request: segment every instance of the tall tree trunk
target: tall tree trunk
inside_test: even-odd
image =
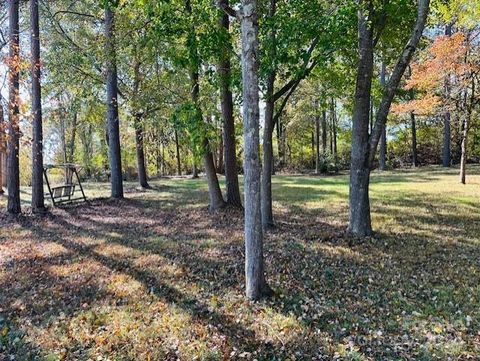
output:
[[[219,184],[212,151],[210,147],[209,140],[205,137],[202,143],[203,158],[205,171],[209,190],[209,197],[210,201],[209,208],[211,212],[215,211],[221,208],[225,205]],[[199,94],[200,90],[199,83],[199,59],[197,45],[197,41],[194,27],[190,28],[189,40],[187,45],[189,49],[189,61],[191,89],[191,99],[197,111],[198,121],[203,122],[203,117],[199,102]],[[188,14],[192,14],[192,9],[190,0],[186,0],[185,7]]]
[[[231,40],[229,32],[230,23],[228,15],[222,11],[219,21],[219,26],[228,38],[228,46],[220,46],[220,57],[218,67],[218,71],[220,82],[220,91],[221,105],[223,124],[223,138],[226,188],[226,201],[228,205],[241,208],[242,204],[238,179],[238,175],[236,149],[235,126],[233,114],[233,96],[230,88],[231,78],[231,67],[230,56]],[[229,4],[228,0],[220,0],[222,4],[228,6]]]
[[[477,104],[476,99],[476,82],[474,77],[472,75],[471,82],[471,92],[469,102],[468,101],[468,96],[469,95],[465,94],[465,103],[470,103],[466,105],[467,110],[464,122],[463,123],[463,127],[461,147],[460,175],[460,181],[462,184],[466,184],[466,173],[467,153],[468,135],[470,126],[471,118],[472,113],[475,106]]]
[[[386,163],[387,143],[386,125],[385,125],[382,130],[380,141],[380,150],[379,165],[379,169],[382,171],[386,171],[387,167]],[[385,88],[386,82],[386,67],[384,62],[383,61],[381,65],[380,78],[380,84],[382,88]]]
[[[244,102],[243,111],[244,135],[245,207],[245,265],[246,297],[256,300],[264,296],[270,296],[272,292],[265,279],[263,250],[263,240],[261,202],[261,175],[259,137],[259,88],[258,71],[259,65],[257,0],[242,0],[241,14],[242,64],[243,98]]]
[[[273,146],[272,142],[273,132],[273,122],[274,102],[268,99],[269,95],[273,94],[274,75],[270,74],[267,81],[267,95],[265,111],[265,121],[263,137],[263,162],[261,182],[261,199],[262,223],[264,230],[268,230],[274,226],[272,203],[272,187],[271,187],[273,163]]]
[[[332,97],[330,103],[330,108],[329,117],[330,121],[328,125],[329,137],[330,154],[333,155],[333,126],[335,113],[334,106],[334,101]]]
[[[274,223],[272,205],[272,186],[271,188],[273,165],[273,136],[274,120],[275,102],[273,98],[276,78],[276,70],[273,69],[268,72],[267,79],[265,101],[265,114],[263,140],[263,158],[261,184],[261,201],[262,223],[264,230],[274,227]],[[273,26],[269,34],[270,50],[269,58],[274,59],[276,55],[276,30]],[[268,17],[272,20],[276,12],[276,0],[270,0]]]
[[[368,124],[371,93],[371,85],[373,70],[373,35],[372,22],[370,17],[373,13],[373,2],[361,0],[358,15],[359,60],[358,64],[353,121],[352,148],[352,153],[350,183],[350,218],[349,229],[351,233],[360,236],[365,236],[371,234],[371,227],[369,193],[369,183],[370,171],[376,151],[396,90],[417,46],[423,32],[429,8],[429,0],[419,0],[417,19],[410,38],[399,57],[386,87],[376,115],[376,120],[370,138],[368,134]]]
[[[161,146],[161,174],[163,177],[166,173],[165,155],[165,145],[162,141]],[[181,169],[179,166],[180,172],[181,174]]]
[[[4,115],[3,106],[0,101],[0,195],[3,195],[4,193],[3,187],[4,183],[4,170],[5,166],[4,161],[5,144],[4,119]]]
[[[199,177],[198,172],[198,170],[195,157],[193,158],[192,171],[192,178],[195,179]]]
[[[71,131],[71,135],[70,140],[68,144],[67,163],[74,163],[75,146],[77,129],[78,125],[78,115],[77,111],[74,111],[72,121]]]
[[[462,139],[461,144],[461,150],[460,171],[460,181],[462,184],[466,184],[466,173],[467,151],[467,141],[469,126],[469,120],[467,115],[463,123]]]
[[[332,98],[332,130],[333,154],[335,167],[337,167],[338,162],[337,141],[337,124],[336,126],[337,120],[336,107],[336,103],[335,99]]]
[[[311,163],[310,163],[312,168],[316,167],[315,166],[315,131],[314,129],[311,133],[311,155],[312,153]]]
[[[41,75],[39,25],[39,17],[38,0],[30,0],[31,26],[31,66],[32,88],[32,112],[33,116],[32,137],[33,137],[32,144],[32,211],[35,213],[40,213],[45,211],[43,181],[43,140],[42,117],[41,94],[41,88],[40,79]]]
[[[174,129],[175,144],[176,154],[177,171],[177,175],[180,176],[182,175],[181,165],[180,150],[178,135],[178,133],[176,129]]]
[[[216,169],[212,152],[210,149],[209,141],[206,137],[203,144],[204,152],[204,164],[205,170],[209,191],[209,201],[210,199],[209,208],[211,212],[216,211],[225,206],[218,180]]]
[[[115,38],[115,20],[114,13],[110,4],[106,4],[105,9],[105,26],[107,70],[107,102],[108,108],[107,119],[108,127],[110,171],[111,175],[110,179],[111,183],[111,197],[118,199],[123,198],[123,184],[120,141],[119,119],[118,110],[118,83],[116,59]]]
[[[285,150],[282,145],[283,134],[282,129],[282,117],[278,117],[276,123],[275,123],[277,127],[277,147],[278,159],[279,167],[282,168],[285,164]]]
[[[450,167],[451,163],[451,131],[450,112],[446,112],[444,115],[444,121],[443,138],[442,159],[442,163],[443,167]]]
[[[322,127],[322,153],[324,157],[326,156],[327,152],[327,131],[328,133],[327,124],[327,115],[326,110],[322,110],[321,129]]]
[[[141,187],[147,189],[151,188],[148,182],[145,157],[144,146],[144,133],[141,115],[135,113],[134,118],[135,137],[136,145],[137,165],[138,171],[138,180]]]
[[[369,121],[371,108],[371,87],[373,71],[373,31],[369,22],[369,15],[373,10],[372,2],[360,1],[363,8],[358,10],[358,48],[359,56],[354,104],[352,136],[350,181],[349,214],[350,221],[349,226],[349,231],[354,234],[362,236],[370,235],[372,230],[371,227],[369,193],[369,183],[370,169],[368,161],[368,153],[369,149],[368,140]]]
[[[8,213],[17,214],[21,213],[20,192],[19,161],[19,138],[20,134],[19,123],[19,60],[20,53],[19,44],[19,0],[11,0],[8,5],[9,19],[9,57],[10,61],[8,78],[9,88],[9,100],[8,107],[9,131],[7,155],[7,171],[8,175],[7,180],[8,197],[7,208]]]
[[[442,163],[443,167],[451,167],[451,117],[450,112],[451,111],[447,110],[444,115],[444,125],[443,136],[442,159]],[[448,76],[445,80],[445,92],[448,99],[450,92],[450,80]],[[452,23],[446,25],[445,30],[445,36],[451,36],[452,32]]]
[[[74,163],[74,159],[75,145],[77,129],[78,119],[78,114],[76,110],[73,112],[73,116],[71,126],[71,133],[69,141],[67,145],[66,138],[66,130],[65,133],[65,163],[72,164]],[[65,174],[66,184],[72,184],[73,174],[72,170],[66,167]]]
[[[93,140],[92,136],[93,128],[91,123],[87,123],[84,127],[81,128],[80,135],[81,140],[82,144],[82,157],[83,163],[85,167],[86,176],[89,177],[91,176],[92,169],[91,165],[93,154],[92,144]]]
[[[414,112],[410,112],[411,123],[411,127],[412,147],[412,161],[413,167],[417,167],[419,166],[417,150],[417,139],[416,124],[416,120]]]
[[[316,113],[315,118],[315,137],[316,151],[315,158],[316,174],[320,174],[321,172],[320,151],[320,115]],[[317,103],[315,108],[317,109]]]
[[[417,138],[416,119],[415,114],[413,111],[410,113],[411,125],[411,134],[412,156],[412,163],[413,167],[418,167],[419,165],[417,149]],[[415,95],[413,89],[411,89],[410,92],[410,100],[414,100],[415,99]],[[409,66],[409,72],[411,76],[411,70]]]
[[[224,167],[224,146],[223,135],[223,131],[222,129],[220,136],[219,144],[217,154],[218,158],[217,165],[217,173],[222,174],[226,173],[225,172]]]
[[[147,174],[145,157],[144,136],[144,128],[142,122],[142,115],[140,112],[137,96],[138,96],[140,89],[141,78],[140,67],[140,62],[136,59],[133,66],[134,73],[133,94],[134,125],[135,131],[135,139],[137,162],[138,181],[140,186],[145,189],[149,189],[151,188],[148,182],[148,178]]]

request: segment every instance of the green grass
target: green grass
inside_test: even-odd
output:
[[[371,202],[374,236],[367,239],[353,239],[345,231],[348,219],[348,176],[274,176],[274,208],[277,228],[265,237],[267,278],[277,294],[272,299],[254,303],[243,298],[243,225],[241,212],[227,210],[211,215],[207,210],[206,182],[202,179],[161,179],[153,181],[154,190],[139,192],[134,183],[126,183],[126,201],[92,200],[109,195],[108,184],[88,182],[85,186],[90,204],[53,210],[47,217],[22,216],[14,219],[0,212],[0,317],[0,356],[16,355],[17,359],[74,360],[102,359],[121,360],[222,360],[227,359],[288,360],[336,359],[351,360],[436,360],[475,359],[480,353],[480,288],[479,284],[480,234],[480,167],[471,167],[467,185],[459,185],[457,171],[431,167],[418,170],[406,170],[372,174]],[[24,205],[28,205],[28,188],[22,190]],[[4,207],[5,199],[0,197],[0,206]]]

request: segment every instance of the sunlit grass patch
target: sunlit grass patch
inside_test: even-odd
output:
[[[457,171],[433,167],[419,170],[376,172],[372,173],[371,202],[374,235],[365,239],[354,239],[346,233],[348,217],[348,175],[321,177],[279,175],[273,177],[275,229],[265,234],[266,277],[277,294],[270,299],[252,303],[244,298],[244,255],[242,211],[225,210],[215,214],[209,214],[207,187],[204,179],[160,179],[151,181],[153,190],[139,191],[134,183],[127,182],[126,200],[92,200],[89,204],[52,210],[48,217],[20,217],[0,230],[0,315],[8,315],[8,323],[22,335],[19,348],[35,353],[36,359],[67,360],[109,359],[114,360],[223,360],[227,359],[292,360],[338,359],[343,360],[439,360],[475,358],[479,353],[480,288],[478,284],[480,251],[480,210],[477,205],[480,198],[480,168],[472,166],[466,187],[458,183]],[[109,184],[86,183],[89,197],[109,197]]]

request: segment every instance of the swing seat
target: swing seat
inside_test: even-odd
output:
[[[78,173],[78,169],[82,168],[74,164],[59,164],[55,165],[44,165],[44,174],[45,182],[48,188],[51,199],[54,206],[58,206],[67,203],[72,203],[76,201],[82,201],[87,202]],[[49,180],[48,173],[52,169],[63,169],[65,177],[69,176],[69,178],[65,184],[51,188]],[[76,191],[78,185],[78,193]],[[75,176],[76,182],[73,179]]]
[[[65,184],[65,185],[52,188],[53,198],[56,199],[67,198],[69,199],[74,195],[75,191],[75,185],[69,184]]]

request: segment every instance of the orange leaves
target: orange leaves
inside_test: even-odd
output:
[[[392,104],[392,112],[396,114],[403,114],[414,113],[417,115],[427,115],[434,114],[437,109],[442,105],[441,97],[433,94],[427,93],[426,95],[418,99],[416,99],[403,103]]]
[[[428,50],[428,57],[425,61],[412,64],[412,74],[406,85],[405,89],[410,89],[415,88],[420,90],[431,91],[443,86],[446,77],[451,76],[462,77],[469,67],[465,60],[468,50],[468,46],[466,43],[466,38],[463,33],[459,32],[449,36],[438,36]]]
[[[407,90],[416,90],[421,92],[416,99],[400,104],[395,104],[392,108],[393,112],[399,114],[413,112],[418,115],[431,115],[443,110],[454,108],[456,103],[455,96],[464,93],[470,84],[470,80],[474,65],[470,60],[471,46],[467,37],[463,32],[457,32],[450,36],[438,36],[426,51],[425,57],[411,65],[411,74],[404,88]]]

